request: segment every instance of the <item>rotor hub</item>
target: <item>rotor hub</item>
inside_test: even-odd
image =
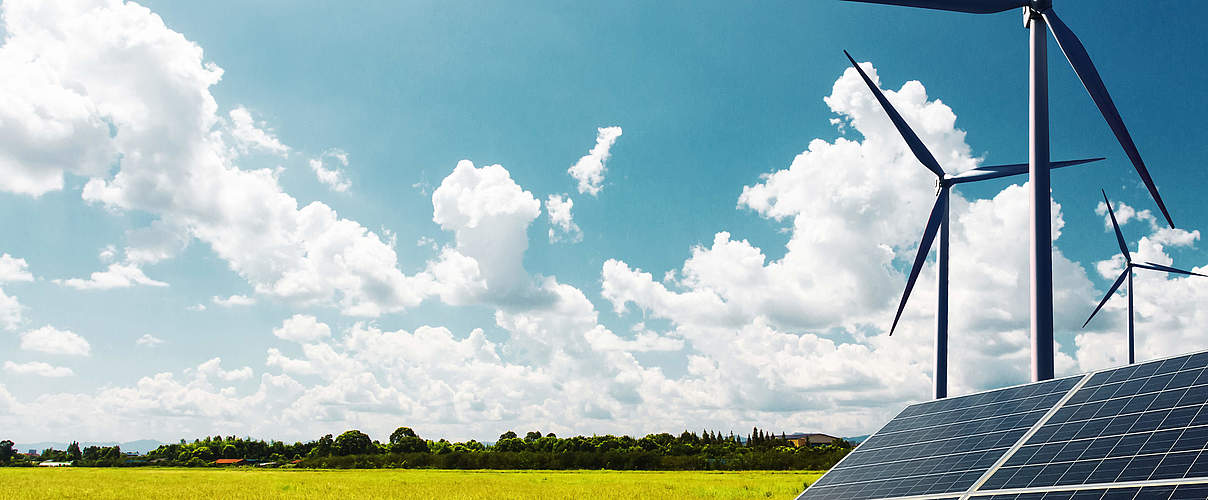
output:
[[[1030,28],[1033,19],[1041,19],[1042,13],[1046,10],[1052,9],[1052,0],[1032,0],[1029,5],[1023,7],[1023,20],[1025,28]]]

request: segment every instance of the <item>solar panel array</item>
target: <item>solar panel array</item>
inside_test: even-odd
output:
[[[914,497],[931,500],[967,498],[1002,500],[1208,499],[1208,351],[1067,378],[911,405],[851,453],[798,498],[805,500],[857,500]]]
[[[960,397],[932,401],[911,406],[854,450],[840,463],[807,490],[809,499],[828,500],[854,500],[965,491],[978,479],[1078,382],[1078,378],[1067,378]]]

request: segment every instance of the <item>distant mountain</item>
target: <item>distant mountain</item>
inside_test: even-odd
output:
[[[118,445],[123,452],[134,452],[145,453],[155,449],[164,443],[154,440],[146,439],[120,443],[116,442],[79,442],[81,449],[90,446],[111,446]],[[66,450],[70,443],[68,442],[39,442],[35,443],[15,443],[13,448],[19,452],[24,453],[32,449],[39,453],[44,449],[51,448],[58,450]]]
[[[849,437],[844,437],[843,439],[854,444],[858,444],[861,443],[865,440],[871,436],[869,435],[861,435],[863,436]]]

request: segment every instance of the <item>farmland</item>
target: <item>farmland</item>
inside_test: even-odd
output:
[[[471,471],[380,469],[376,470],[344,470],[172,468],[0,468],[0,484],[5,484],[6,498],[21,499],[65,498],[111,499],[122,498],[159,499],[212,498],[257,499],[265,498],[370,499],[378,498],[519,499],[561,499],[565,498],[634,499],[678,498],[683,499],[744,499],[767,498],[791,499],[802,490],[803,485],[815,481],[823,472],[783,472],[748,471],[742,472],[654,471]]]

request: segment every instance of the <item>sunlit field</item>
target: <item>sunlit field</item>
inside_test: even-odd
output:
[[[152,468],[0,468],[0,484],[4,485],[4,498],[23,499],[69,498],[90,499],[183,499],[206,498],[260,499],[264,498],[351,499],[381,498],[448,499],[553,499],[580,498],[605,499],[743,499],[766,498],[791,499],[801,491],[805,483],[813,483],[823,472],[706,472],[684,471],[652,472],[606,471],[476,471],[388,469],[384,470],[259,470],[244,468],[220,469]]]

